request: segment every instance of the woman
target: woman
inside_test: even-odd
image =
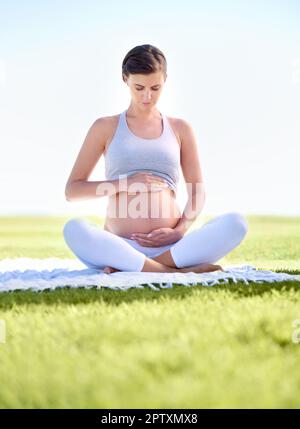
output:
[[[240,213],[232,212],[221,215],[211,220],[198,229],[184,235],[202,210],[204,199],[203,180],[196,141],[193,130],[185,120],[167,117],[164,113],[159,112],[156,106],[167,77],[167,64],[164,54],[157,48],[151,45],[141,45],[129,50],[122,63],[122,79],[130,87],[131,99],[129,107],[121,114],[97,119],[90,128],[72,170],[66,185],[65,193],[68,201],[108,196],[108,201],[104,229],[84,219],[75,218],[68,221],[63,230],[65,241],[73,252],[86,266],[103,270],[107,273],[118,271],[177,272],[207,272],[222,269],[220,265],[213,264],[234,249],[245,237],[248,227],[246,220]],[[176,201],[176,197],[180,168],[182,169],[188,192],[188,200],[182,215]],[[102,154],[105,158],[105,172],[107,180],[92,182],[87,180]]]

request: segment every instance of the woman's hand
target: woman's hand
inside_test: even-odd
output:
[[[122,191],[126,191],[130,194],[136,194],[142,192],[157,192],[167,188],[169,186],[166,180],[152,173],[136,173],[123,179],[120,180],[120,188]]]
[[[161,228],[153,230],[149,233],[132,233],[130,237],[139,244],[145,247],[159,247],[175,243],[183,237],[183,233],[175,229],[169,228]]]

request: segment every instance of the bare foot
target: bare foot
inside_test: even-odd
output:
[[[179,269],[180,272],[189,272],[200,273],[211,272],[221,270],[219,271],[224,271],[222,267],[219,265],[212,264],[206,263],[196,265],[182,268]]]
[[[172,272],[189,272],[200,273],[211,272],[219,270],[224,271],[222,267],[220,265],[216,265],[207,263],[204,263],[196,265],[182,268],[173,269],[175,270]],[[109,266],[108,266],[104,268],[104,273],[109,274],[111,273],[121,271],[117,269]]]
[[[107,266],[107,267],[104,268],[104,273],[109,274],[114,272],[121,271],[117,269],[112,267]]]

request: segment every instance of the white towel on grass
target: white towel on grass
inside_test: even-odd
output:
[[[259,283],[285,281],[289,280],[300,281],[300,275],[294,275],[286,273],[278,273],[267,270],[257,270],[253,265],[229,265],[222,268],[226,271],[217,271],[206,273],[178,273],[118,272],[106,274],[101,270],[87,268],[83,263],[76,259],[61,259],[56,257],[43,259],[31,258],[8,258],[0,260],[0,292],[19,290],[25,290],[42,291],[48,289],[52,290],[58,288],[68,287],[75,288],[81,287],[86,288],[106,288],[118,290],[127,290],[131,288],[142,288],[146,286],[158,291],[163,288],[172,288],[174,283],[186,286],[193,286],[199,284],[205,286],[213,286],[217,284],[242,281],[247,285],[251,282]]]

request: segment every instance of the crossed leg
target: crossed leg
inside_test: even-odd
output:
[[[170,249],[151,259],[131,246],[121,238],[82,219],[71,219],[64,227],[64,237],[66,242],[75,255],[88,267],[103,269],[108,266],[124,271],[169,272],[187,271],[203,272],[203,266],[198,270],[198,265],[208,265],[220,259],[236,247],[242,240],[246,234],[248,228],[245,218],[238,213],[232,212],[221,215],[211,220],[198,229],[186,235],[174,244]]]
[[[230,212],[218,216],[212,219],[199,228],[189,233],[177,242],[169,250],[151,259],[166,265],[179,268],[196,264],[207,263],[214,263],[236,248],[244,238],[248,230],[248,224],[244,216],[237,212]]]
[[[226,255],[239,245],[244,238],[248,230],[248,224],[244,216],[236,212],[230,212],[218,216],[212,219],[199,228],[186,235],[172,246],[170,249],[152,258],[151,260],[173,269],[180,269],[184,272],[189,271],[184,269],[184,267],[189,267],[190,271],[199,272],[207,272],[222,268],[218,265],[212,265],[217,261]],[[113,272],[118,270],[106,266],[106,272]],[[152,271],[151,267],[144,267],[142,271]]]
[[[87,267],[95,269],[105,270],[106,267],[111,267],[113,271],[132,271],[137,272],[141,271],[152,272],[178,272],[179,270],[155,261],[133,247],[122,238],[108,231],[102,229],[97,225],[87,220],[78,218],[73,218],[66,223],[63,228],[63,235],[66,243],[70,249]]]

